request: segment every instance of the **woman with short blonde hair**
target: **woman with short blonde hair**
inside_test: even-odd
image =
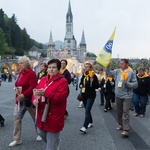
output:
[[[37,80],[36,81],[36,76],[35,72],[31,69],[31,63],[30,59],[26,56],[23,56],[19,58],[19,65],[20,71],[17,79],[16,80],[15,85],[16,97],[15,95],[16,103],[14,111],[14,123],[13,140],[14,141],[9,144],[10,147],[15,146],[22,143],[21,131],[22,125],[21,127],[22,121],[22,120],[26,111],[28,111],[34,121],[35,117],[35,112],[33,109],[31,101],[33,90],[36,86]]]

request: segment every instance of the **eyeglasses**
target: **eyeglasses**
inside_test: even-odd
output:
[[[57,69],[57,67],[48,67],[48,69],[52,69],[53,70]]]

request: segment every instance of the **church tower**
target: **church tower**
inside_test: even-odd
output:
[[[66,15],[66,32],[64,40],[64,50],[66,50],[70,56],[75,56],[76,54],[76,44],[77,46],[75,38],[73,34],[73,16],[72,14],[70,1],[69,0],[68,11]]]
[[[83,29],[82,34],[81,41],[79,47],[80,47],[79,52],[79,57],[83,57],[82,58],[84,57],[85,59],[86,55],[86,43],[85,38],[84,31]]]
[[[50,32],[49,43],[48,44],[47,57],[52,58],[50,57],[54,57],[55,53],[54,55],[55,47],[55,43],[53,41],[52,32]]]

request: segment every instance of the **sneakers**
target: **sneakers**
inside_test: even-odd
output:
[[[128,131],[123,131],[121,134],[126,137],[130,136],[129,135]]]
[[[38,135],[36,139],[36,141],[42,141],[42,138]]]
[[[80,131],[83,133],[87,133],[87,129],[85,127],[81,127],[83,128],[80,128]]]
[[[141,118],[145,117],[145,115],[141,114],[140,117]]]
[[[0,126],[3,127],[4,125],[4,123],[5,119],[4,119],[0,122]]]
[[[139,117],[140,115],[136,113],[135,112],[134,117]]]
[[[18,140],[20,141],[14,141],[9,144],[9,147],[12,147],[17,145],[22,144],[22,140]]]
[[[69,115],[67,113],[64,117],[65,121],[67,119]]]
[[[88,128],[90,128],[94,126],[92,125],[94,124],[90,123],[88,124]]]
[[[104,112],[107,112],[109,110],[105,109],[104,108]]]
[[[78,107],[81,108],[83,107],[83,102],[81,100],[80,103]]]
[[[119,125],[116,129],[119,130],[123,130],[123,127]]]

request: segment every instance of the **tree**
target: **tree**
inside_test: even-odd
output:
[[[5,35],[2,29],[0,27],[0,55],[3,55],[8,49],[9,51],[8,43],[7,45]]]
[[[31,46],[31,42],[30,37],[27,32],[25,28],[22,30],[22,33],[23,44],[23,48],[26,52],[27,51],[29,50]]]

